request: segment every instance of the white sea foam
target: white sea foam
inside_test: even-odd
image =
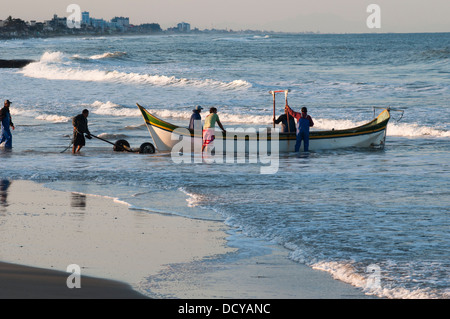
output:
[[[189,192],[185,189],[186,188],[181,187],[177,189],[189,197],[186,198],[187,204],[188,202],[188,207],[196,207],[200,205],[202,203],[208,200],[207,199],[206,197],[202,195]]]
[[[412,138],[417,137],[435,137],[439,138],[450,137],[450,131],[442,129],[419,125],[415,123],[399,123],[389,122],[387,129],[387,136],[396,136]],[[366,123],[366,121],[362,121],[356,122],[349,120],[341,120],[319,119],[314,119],[314,129],[321,130],[330,130],[334,129],[336,130],[347,129],[355,127],[362,125]]]
[[[387,135],[393,136],[414,137],[437,137],[441,138],[450,137],[450,131],[442,129],[434,128],[425,126],[421,126],[415,123],[411,124],[405,123],[389,123],[387,130]]]
[[[139,116],[141,115],[139,110],[137,107],[132,109],[131,108],[127,108],[109,101],[105,103],[100,101],[96,101],[90,105],[91,109],[91,112],[95,114],[104,115],[120,116],[133,117]]]
[[[59,115],[51,114],[41,114],[36,117],[36,119],[40,120],[53,122],[57,123],[61,123],[70,121],[71,118],[69,117]]]
[[[10,109],[10,113],[12,116],[19,115],[23,115],[29,113],[26,110],[20,109],[14,107]]]
[[[11,108],[10,112],[12,116],[29,116],[39,120],[51,122],[58,123],[68,122],[71,118],[70,117],[54,114],[43,114],[39,113],[34,110],[30,110],[19,108]]]
[[[76,54],[71,57],[72,59],[87,60],[98,60],[112,58],[117,58],[122,57],[127,55],[127,53],[125,52],[117,51],[115,52],[105,52],[105,53],[88,56],[81,56],[83,55]]]
[[[383,277],[381,276],[379,285],[372,286],[368,285],[370,275],[364,272],[366,270],[358,271],[351,262],[338,262],[332,261],[328,262],[322,261],[313,264],[311,267],[314,269],[324,271],[330,273],[333,278],[363,289],[367,295],[373,295],[384,298],[395,299],[424,299],[437,298],[437,295],[429,289],[416,289],[412,290],[401,287],[395,287],[388,283],[384,282]]]
[[[127,137],[126,135],[122,134],[105,133],[102,133],[97,136],[99,137],[107,140],[112,139],[122,139]]]
[[[122,52],[118,51],[120,52],[107,52],[102,54],[94,55],[93,55],[88,58],[95,60],[109,58],[113,58],[126,56],[127,54],[126,52]]]
[[[19,72],[28,77],[37,78],[42,78],[52,80],[94,81],[95,82],[114,82],[125,83],[146,84],[160,86],[181,86],[210,87],[227,90],[234,89],[244,89],[252,87],[250,83],[240,79],[229,82],[225,82],[211,79],[197,79],[179,78],[172,76],[153,74],[144,74],[132,72],[128,73],[114,70],[84,69],[79,66],[75,67],[68,62],[64,54],[60,52],[45,52],[39,62],[32,63],[23,68]],[[97,58],[104,58],[107,53],[95,57]]]
[[[65,55],[61,52],[57,51],[58,52],[45,52],[40,59],[40,61],[34,63],[43,63],[56,62],[60,62],[64,60]]]

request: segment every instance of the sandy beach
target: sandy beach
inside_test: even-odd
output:
[[[127,205],[111,198],[51,190],[35,182],[15,180],[3,184],[0,207],[0,261],[0,298],[139,298],[146,297],[159,298],[370,298],[354,287],[332,279],[330,275],[298,264],[286,258],[288,252],[270,247],[247,258],[244,249],[234,248],[228,227],[221,222],[190,219],[129,209]],[[68,288],[66,282],[69,274],[66,267],[73,264],[79,265],[81,288]],[[229,256],[220,262],[222,256]]]

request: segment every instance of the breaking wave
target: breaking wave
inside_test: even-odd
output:
[[[85,69],[79,66],[75,66],[62,52],[45,52],[39,62],[32,63],[19,71],[25,76],[35,78],[40,78],[52,80],[62,80],[104,82],[133,83],[136,84],[146,84],[158,86],[182,86],[209,87],[227,90],[240,89],[246,89],[252,86],[249,82],[240,79],[229,82],[225,82],[211,79],[197,79],[179,78],[174,76],[170,76],[154,74],[144,74],[132,72],[128,73],[115,70]],[[109,52],[98,56],[93,56],[97,59],[105,58],[111,55]]]
[[[60,123],[68,122],[72,119],[70,117],[52,114],[41,114],[43,115],[39,115],[35,118],[38,120],[49,121],[49,122]]]
[[[410,289],[402,287],[396,287],[381,280],[378,284],[372,281],[372,275],[367,270],[370,266],[370,265],[364,269],[360,269],[350,262],[334,262],[336,261],[326,262],[323,261],[312,264],[312,268],[330,273],[333,278],[363,289],[366,294],[373,295],[384,298],[395,299],[425,299],[446,298],[449,296],[439,294],[431,289],[419,289],[421,288]]]
[[[77,60],[97,60],[113,58],[119,58],[123,57],[127,55],[127,52],[122,52],[119,51],[115,52],[106,52],[102,54],[99,54],[86,57],[78,54],[72,56],[71,58]]]
[[[88,58],[95,60],[109,58],[117,58],[122,57],[127,55],[127,53],[125,52],[108,52],[101,54],[97,55],[93,55]]]
[[[442,129],[434,128],[425,126],[421,126],[417,124],[397,123],[393,123],[388,125],[387,131],[387,135],[395,136],[412,137],[410,138],[419,137],[436,137],[441,138],[450,137],[450,131]]]
[[[128,136],[124,134],[120,134],[106,133],[102,133],[97,136],[99,137],[107,140],[110,139],[120,139],[127,138]]]
[[[102,115],[121,116],[132,117],[136,117],[141,115],[139,109],[138,111],[137,106],[135,109],[127,108],[118,104],[109,101],[105,103],[104,103],[100,101],[96,101],[90,105],[92,113]]]
[[[56,123],[62,123],[70,121],[72,119],[69,117],[56,114],[42,114],[33,110],[29,110],[15,107],[11,109],[11,115],[14,116],[30,116],[38,120],[51,122]]]

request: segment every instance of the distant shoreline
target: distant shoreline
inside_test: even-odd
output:
[[[4,40],[39,39],[78,37],[106,37],[129,36],[149,36],[168,35],[191,36],[207,34],[232,34],[234,35],[239,34],[243,35],[247,34],[260,35],[312,35],[323,36],[336,35],[340,36],[347,35],[373,35],[377,36],[386,35],[430,34],[450,34],[450,32],[414,32],[410,33],[394,32],[387,32],[383,33],[379,32],[373,33],[369,32],[365,33],[331,33],[309,32],[287,32],[267,31],[247,30],[237,31],[215,30],[207,30],[203,31],[194,31],[186,33],[168,31],[154,32],[124,32],[102,33],[81,32],[77,33],[65,33],[61,32],[57,33],[52,33],[40,35],[31,34],[13,35],[8,35],[8,36],[0,34],[0,41]]]
[[[10,36],[0,35],[0,40],[27,39],[46,39],[50,38],[73,37],[93,37],[136,36],[148,36],[169,35],[192,36],[206,34],[249,34],[260,35],[287,34],[291,33],[278,32],[264,31],[255,31],[249,30],[241,31],[209,30],[207,31],[201,31],[185,33],[168,31],[154,32],[129,32],[95,33],[88,32],[66,33],[62,32],[39,35],[31,34],[33,35],[20,35]],[[300,34],[314,34],[312,33],[297,33]]]

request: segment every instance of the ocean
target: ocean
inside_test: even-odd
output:
[[[1,180],[19,179],[36,181],[54,189],[113,197],[130,205],[131,209],[225,222],[233,231],[233,244],[244,249],[248,239],[290,250],[289,258],[298,263],[328,272],[336,279],[352,284],[368,294],[386,298],[448,298],[450,291],[450,187],[450,33],[420,34],[204,34],[187,35],[78,37],[4,40],[0,41],[0,57],[4,59],[23,58],[37,61],[21,69],[0,69],[0,98],[12,100],[11,112],[15,125],[12,152],[0,148]],[[168,153],[140,154],[114,152],[111,145],[95,139],[89,140],[79,156],[62,151],[69,146],[72,133],[71,118],[86,108],[90,110],[89,126],[92,133],[109,141],[126,139],[134,149],[152,140],[136,104],[140,104],[156,115],[175,124],[187,126],[194,106],[215,107],[225,128],[269,127],[272,123],[272,96],[268,91],[291,89],[287,99],[294,111],[306,106],[315,123],[314,130],[349,128],[367,122],[374,117],[374,107],[402,109],[405,113],[393,112],[387,130],[386,147],[382,150],[351,149],[280,155],[278,171],[273,174],[260,174],[260,163],[176,163]],[[277,97],[277,115],[284,113],[284,95]],[[258,255],[258,247],[253,247],[249,253]]]

